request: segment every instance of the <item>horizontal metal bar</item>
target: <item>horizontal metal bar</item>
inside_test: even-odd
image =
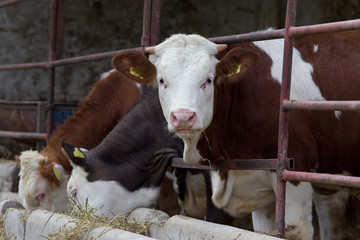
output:
[[[286,181],[299,181],[317,183],[321,184],[334,185],[349,187],[360,187],[360,177],[347,176],[331,174],[313,173],[307,172],[303,172],[284,170],[283,173],[283,179]]]
[[[0,131],[0,137],[5,138],[23,139],[28,139],[41,140],[45,140],[47,137],[46,133],[41,133],[27,132],[23,132],[5,131]]]
[[[0,4],[0,8],[6,7],[12,5],[22,2],[27,1],[25,0],[9,0],[7,1],[2,1]]]
[[[108,58],[110,58],[118,54],[127,50],[132,50],[141,51],[144,49],[141,47],[137,48],[135,48],[120,50],[113,51],[87,55],[76,57],[57,60],[51,61],[42,62],[34,63],[12,64],[0,65],[0,70],[13,70],[24,69],[45,68],[51,68],[55,66],[59,66],[72,64],[76,63],[85,62],[103,59]]]
[[[206,165],[198,164],[193,164],[184,162],[182,158],[173,158],[171,165],[172,167],[185,168],[195,169],[218,170],[273,170],[277,169],[278,159],[246,159],[226,160],[222,160],[218,161],[210,166]],[[288,169],[294,169],[294,159],[287,159],[286,163]]]
[[[294,100],[290,101],[287,100],[283,101],[282,106],[283,110],[309,110],[328,111],[360,111],[360,101],[296,101]]]
[[[279,30],[274,30],[260,31],[242,34],[225,36],[215,37],[209,38],[209,40],[215,43],[222,43],[229,44],[234,43],[247,42],[265,40],[281,38],[285,37],[284,36],[284,29],[277,29]]]
[[[290,27],[289,32],[289,34],[291,38],[296,36],[313,34],[326,33],[353,30],[360,29],[360,19],[355,19],[357,20],[352,20],[337,22],[320,24],[304,26],[294,27]]]

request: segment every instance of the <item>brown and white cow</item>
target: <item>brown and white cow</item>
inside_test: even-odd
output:
[[[25,208],[29,210],[39,207],[53,211],[59,210],[64,211],[68,210],[69,206],[69,202],[66,190],[67,183],[71,173],[72,168],[69,161],[63,154],[61,150],[62,146],[59,140],[61,138],[65,141],[83,148],[90,149],[98,145],[132,106],[139,97],[140,91],[138,86],[132,81],[127,80],[125,76],[117,71],[110,71],[102,76],[101,80],[94,84],[93,88],[85,99],[79,104],[77,112],[71,117],[53,133],[46,147],[40,152],[30,150],[22,152],[20,156],[20,172],[19,193],[21,201]]]
[[[160,101],[170,130],[182,138],[185,144],[184,159],[188,162],[216,161],[220,159],[265,158],[277,158],[277,148],[280,84],[282,76],[283,46],[283,39],[237,44],[231,46],[219,62],[215,56],[227,46],[217,45],[198,35],[189,35],[177,34],[158,45],[147,49],[150,54],[149,59],[139,53],[134,51],[121,54],[113,59],[114,67],[135,80],[144,83],[158,83]],[[360,100],[360,52],[359,31],[346,32],[299,37],[295,39],[290,100]],[[296,170],[360,176],[360,169],[356,161],[360,156],[358,149],[360,142],[359,128],[360,116],[358,112],[317,112],[306,111],[290,113],[290,135],[288,156],[294,158]],[[235,217],[252,212],[255,231],[274,231],[274,207],[276,183],[275,173],[270,171],[212,171],[213,203]],[[293,236],[299,239],[313,239],[313,228],[311,222],[312,188],[310,183],[286,183],[286,214],[285,219],[288,238]],[[320,217],[321,239],[340,239],[339,231],[335,233],[336,226],[332,225],[330,215],[344,206],[335,202],[342,197],[348,197],[342,192],[323,196],[320,188],[315,188],[314,199]]]
[[[71,161],[73,169],[68,185],[68,193],[76,203],[85,208],[87,204],[96,210],[96,214],[109,216],[116,215],[141,207],[152,207],[157,205],[160,191],[160,186],[172,158],[182,156],[183,143],[180,139],[166,130],[166,122],[163,116],[156,88],[149,86],[143,86],[141,98],[114,128],[98,146],[88,151],[84,151],[67,143],[63,142],[63,147]]]

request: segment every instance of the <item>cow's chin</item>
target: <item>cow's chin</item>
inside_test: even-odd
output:
[[[201,158],[201,157],[196,148],[196,146],[201,134],[201,132],[197,132],[196,134],[193,134],[190,138],[189,135],[183,137],[179,135],[183,140],[184,142],[184,147],[183,158],[185,162],[190,163],[196,163],[200,162]]]

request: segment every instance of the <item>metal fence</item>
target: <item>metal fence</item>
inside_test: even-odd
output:
[[[284,29],[210,38],[214,43],[234,43],[284,38],[283,76],[280,101],[280,112],[278,142],[278,154],[277,159],[254,159],[234,161],[223,161],[212,167],[212,169],[220,168],[224,169],[277,169],[276,216],[276,228],[284,237],[285,229],[285,187],[286,181],[300,181],[356,187],[360,187],[360,178],[334,175],[291,171],[292,159],[287,158],[288,141],[289,112],[296,110],[325,110],[360,111],[360,101],[289,101],[292,63],[293,37],[309,34],[324,33],[360,29],[360,20],[354,20],[323,24],[295,27],[296,6],[297,0],[288,0],[287,5],[285,25]],[[0,70],[10,70],[40,68],[47,68],[49,72],[49,86],[47,110],[47,130],[46,135],[42,133],[28,133],[0,131],[0,137],[21,138],[48,139],[52,131],[52,114],[54,93],[55,67],[64,65],[109,58],[125,50],[120,50],[70,58],[61,59],[64,34],[64,12],[65,0],[51,0],[50,5],[51,12],[49,54],[48,61],[35,63],[0,65]],[[157,44],[159,40],[159,29],[161,0],[144,0],[143,23],[143,32],[141,40],[141,47],[132,49],[144,52],[144,47]],[[174,159],[172,165],[179,167],[208,169],[208,167],[191,164],[185,164],[178,159]],[[0,3],[0,8],[19,3],[26,0],[8,0]]]

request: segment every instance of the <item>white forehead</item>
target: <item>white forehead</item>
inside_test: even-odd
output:
[[[30,178],[32,174],[36,173],[37,169],[40,167],[39,162],[40,160],[45,159],[47,158],[36,151],[34,151],[29,150],[21,153],[20,158],[20,166],[21,166],[19,175],[24,179]]]
[[[205,75],[215,70],[215,65],[217,61],[215,55],[217,52],[216,45],[205,38],[201,36],[193,34],[192,35],[178,34],[172,36],[162,43],[156,46],[155,51],[155,56],[151,56],[150,59],[157,68],[158,72],[158,75],[165,78],[178,75],[183,75],[184,71],[194,74],[194,72]],[[204,76],[197,76],[203,79]]]

